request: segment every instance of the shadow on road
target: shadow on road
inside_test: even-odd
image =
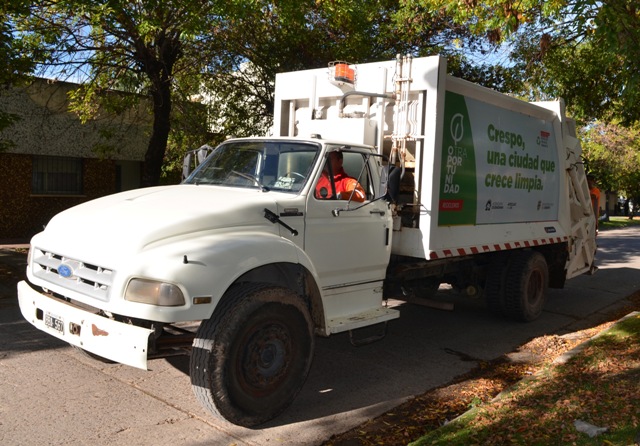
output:
[[[0,299],[0,357],[5,357],[11,354],[23,352],[27,352],[51,349],[55,349],[67,346],[67,344],[36,329],[23,318],[20,312],[16,297],[4,297]]]

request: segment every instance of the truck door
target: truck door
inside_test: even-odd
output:
[[[370,170],[376,166],[366,153],[350,152],[344,151],[342,166],[347,176],[358,181],[362,189],[355,192],[349,201],[349,193],[341,193],[339,181],[345,178],[338,176],[338,181],[327,183],[326,176],[330,161],[330,154],[327,155],[324,173],[317,178],[313,188],[308,197],[305,227],[305,250],[313,261],[324,289],[347,287],[380,281],[384,278],[391,250],[391,218],[387,203],[383,200],[372,201],[377,186],[372,179],[378,177]],[[340,173],[335,167],[332,171],[334,178]],[[355,201],[362,192],[366,195],[359,201]]]

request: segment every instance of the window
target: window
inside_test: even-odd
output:
[[[209,184],[229,187],[252,188],[260,188],[282,192],[298,193],[302,189],[310,174],[320,147],[316,144],[262,140],[247,140],[241,141],[227,142],[217,147],[211,154],[184,183],[191,184],[205,185]]]
[[[47,156],[34,156],[32,166],[32,194],[37,195],[83,195],[83,190],[82,159],[78,158]]]
[[[323,172],[316,185],[315,190],[315,198],[323,200],[353,200],[359,202],[371,199],[373,195],[370,189],[369,173],[364,153],[335,150],[328,153]]]

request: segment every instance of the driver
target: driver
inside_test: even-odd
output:
[[[333,191],[330,173],[333,174],[333,182],[335,186],[335,190],[336,198],[342,200],[352,200],[358,202],[364,202],[366,199],[366,193],[362,187],[355,178],[349,176],[345,171],[343,167],[343,155],[341,151],[332,151],[329,155],[321,176],[316,186],[315,195],[317,199],[333,199]]]

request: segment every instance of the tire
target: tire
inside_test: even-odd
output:
[[[538,318],[542,312],[546,301],[549,278],[548,266],[543,255],[536,251],[521,251],[515,253],[511,256],[505,285],[504,308],[505,315],[513,319],[526,322],[532,321]]]
[[[488,309],[495,314],[503,316],[505,313],[505,285],[507,273],[507,262],[505,257],[501,257],[494,260],[488,267],[483,292]]]
[[[301,389],[306,379],[312,362],[315,343],[312,323],[308,308],[300,297],[289,289],[263,284],[243,284],[234,287],[226,294],[211,318],[202,322],[194,339],[190,362],[190,375],[193,391],[198,401],[215,416],[244,427],[254,427],[274,418],[287,408]]]

